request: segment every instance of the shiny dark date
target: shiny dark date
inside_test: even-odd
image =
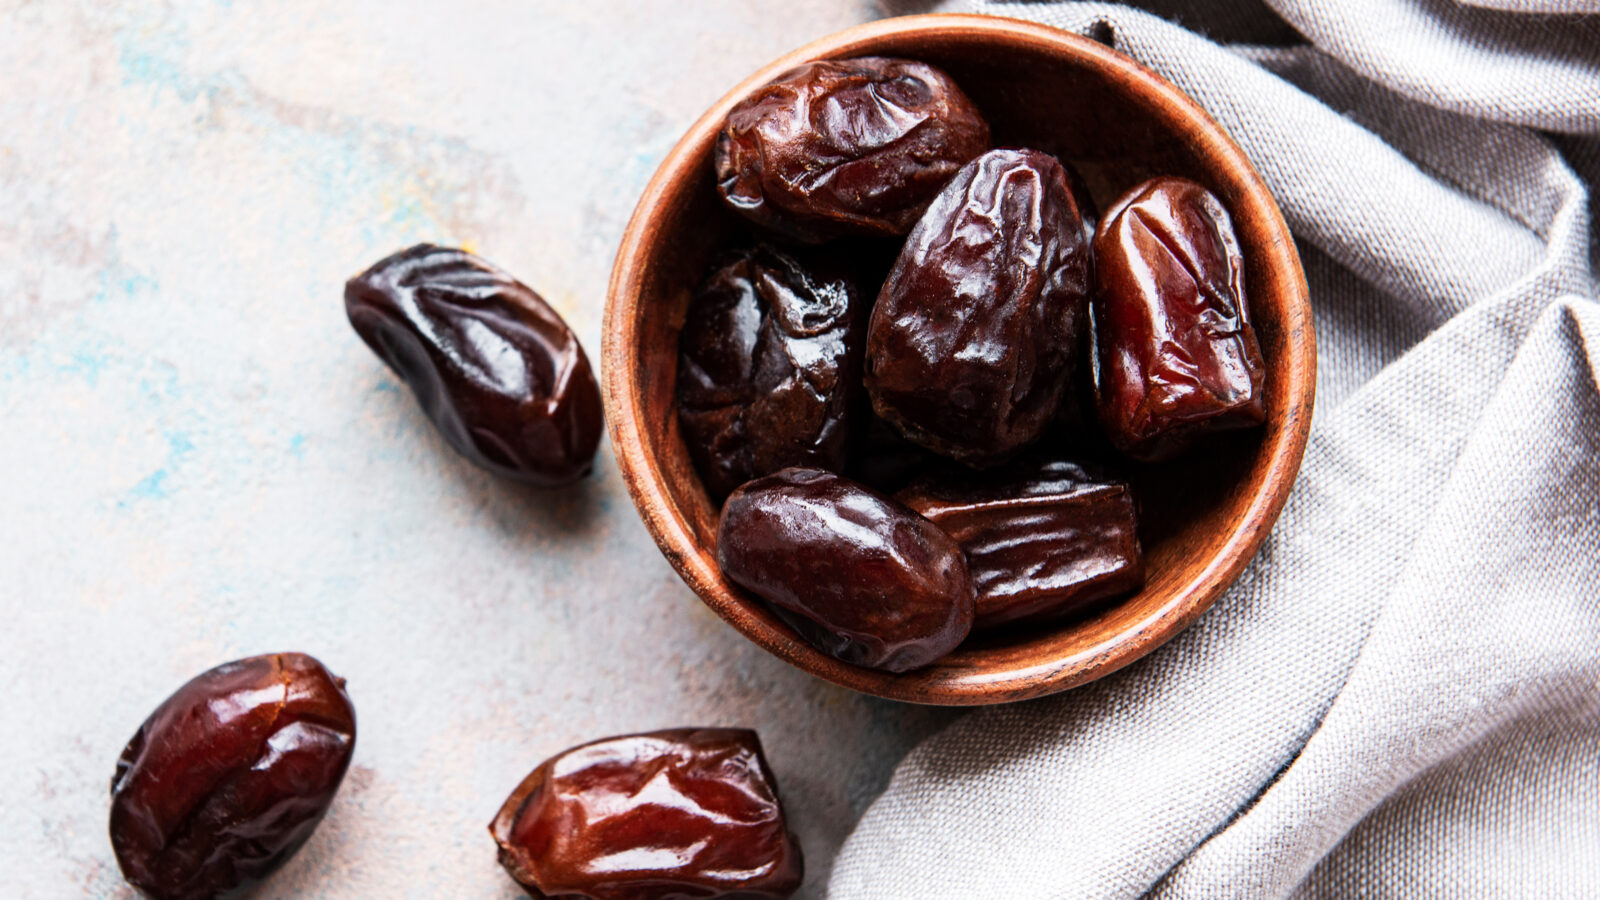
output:
[[[605,739],[570,749],[543,762],[511,794],[489,827],[505,870],[535,898],[585,898],[589,900],[757,900],[788,897],[802,884],[803,862],[800,846],[788,829],[776,785],[754,731],[736,729],[680,729]]]
[[[824,60],[800,65],[754,93],[729,113],[715,146],[715,168],[719,191],[728,206],[756,223],[813,243],[843,235],[903,236],[956,170],[990,146],[990,129],[972,102],[943,71],[916,61],[878,57],[863,57],[849,60]]]
[[[1009,623],[1040,622],[1081,611],[1098,602],[1140,588],[1144,577],[1133,496],[1127,484],[1097,475],[1072,462],[1056,461],[989,471],[960,480],[934,478],[917,481],[895,497],[948,533],[964,550],[977,594],[975,630]]]
[[[121,755],[111,787],[110,837],[119,866],[129,882],[157,900],[210,900],[228,895],[268,876],[308,839],[330,805],[350,761],[355,741],[354,710],[339,680],[313,658],[296,652],[251,657],[219,666],[194,678],[165,700],[140,727]]]
[[[573,482],[589,474],[603,423],[599,390],[586,355],[567,323],[533,290],[487,262],[464,251],[421,244],[384,259],[345,285],[345,306],[351,324],[368,346],[411,387],[424,411],[450,445],[470,461],[498,475],[539,486],[557,486]]]
[[[1001,461],[1039,436],[1056,412],[1079,353],[1091,273],[1080,213],[1063,166],[1051,155],[1029,150],[992,150],[965,166],[938,197],[912,231],[876,302],[868,330],[865,384],[875,411],[915,443],[977,467]]]
[[[845,478],[818,469],[792,468],[747,483],[727,498],[717,531],[717,560],[724,575],[774,605],[798,632],[817,648],[850,664],[902,673],[931,663],[957,647],[972,627],[974,590],[960,547],[948,535],[901,504]]]
[[[866,412],[859,385],[865,326],[858,292],[844,274],[814,272],[790,255],[765,246],[733,255],[714,270],[692,299],[680,337],[676,401],[685,440],[708,491],[718,500],[752,478],[795,465],[809,465],[837,471],[843,468],[854,431]]]
[[[1164,176],[1143,183],[1119,199],[1103,217],[1094,240],[1097,285],[1092,310],[1095,345],[1095,381],[1099,417],[1115,447],[1136,459],[1152,461],[1168,458],[1184,450],[1199,433],[1260,425],[1264,420],[1264,361],[1250,321],[1244,282],[1244,260],[1227,211],[1216,197],[1192,180]]]

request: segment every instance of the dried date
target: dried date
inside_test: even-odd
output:
[[[576,481],[590,473],[603,419],[599,391],[586,354],[568,325],[536,292],[493,265],[465,251],[421,244],[386,258],[346,284],[345,303],[349,321],[366,344],[410,386],[422,408],[449,444],[469,461],[498,475],[539,486],[558,486]]]
[[[1091,273],[1079,208],[1061,164],[1051,155],[1029,150],[992,150],[965,166],[938,197],[912,231],[876,302],[868,329],[865,384],[875,411],[915,443],[977,467],[999,462],[1038,437],[1056,413],[1079,352]]]
[[[1265,369],[1258,340],[1251,325],[1244,283],[1244,259],[1227,211],[1213,194],[1194,182],[1172,176],[1148,180],[1123,196],[1107,212],[1094,238],[1097,288],[1092,306],[1098,415],[1115,447],[1138,460],[1155,461],[1180,453],[1199,433],[1255,426],[1263,422]]]
[[[1012,623],[1038,623],[1083,610],[1103,600],[1137,589],[1144,579],[1134,500],[1127,484],[1096,474],[1072,462],[1054,461],[1009,468],[959,480],[936,478],[919,480],[895,497],[948,533],[964,550],[977,594],[974,630]]]
[[[971,628],[974,605],[973,585],[960,549],[948,535],[901,504],[842,477],[818,469],[790,468],[744,485],[727,498],[717,532],[716,556],[723,574],[775,606],[803,637],[821,650],[850,664],[902,673],[932,663],[958,646]]]
[[[570,749],[542,763],[513,791],[489,827],[506,871],[536,898],[586,898],[590,900],[685,900],[689,898],[755,900],[790,897],[803,880],[803,858],[798,842],[788,830],[777,787],[755,732],[741,729],[680,729],[605,739]]]
[[[228,895],[266,877],[299,849],[326,813],[351,759],[355,740],[354,710],[342,686],[317,660],[297,652],[251,657],[219,666],[187,682],[149,716],[122,752],[111,787],[110,839],[126,880],[158,900],[207,900]]]
[[[716,267],[692,300],[681,334],[676,396],[678,415],[690,453],[709,492],[718,500],[746,481],[796,464],[838,470],[844,466],[853,435],[865,411],[859,385],[865,331],[858,292],[847,275],[806,266],[791,255],[764,246],[734,255]]]
[[[715,144],[715,166],[719,192],[730,207],[756,223],[804,241],[815,242],[843,235],[902,235],[911,227],[928,203],[958,169],[989,147],[991,131],[974,104],[943,71],[913,60],[863,56],[857,59],[816,61],[796,67],[754,93],[730,112]]]

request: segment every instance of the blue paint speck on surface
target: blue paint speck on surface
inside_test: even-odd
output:
[[[136,500],[159,499],[166,497],[169,493],[164,484],[169,474],[166,468],[160,468],[143,479],[128,491],[128,500]],[[118,506],[126,506],[125,501]]]
[[[179,82],[182,76],[180,70],[170,61],[153,52],[144,45],[122,40],[119,47],[118,62],[124,73],[123,84],[150,83],[169,85]]]
[[[304,459],[305,455],[306,436],[301,433],[297,433],[290,438],[288,451],[298,459]]]
[[[194,449],[195,445],[185,432],[173,431],[164,432],[169,448],[169,460],[176,460]]]
[[[399,386],[394,382],[386,378],[379,381],[375,389],[380,392],[399,393]]]
[[[176,61],[191,44],[180,24],[169,16],[129,24],[117,30],[114,40],[117,46],[118,66],[123,71],[123,85],[148,84],[174,91],[184,100],[192,100],[202,92]]]
[[[155,280],[135,272],[125,273],[121,276],[119,287],[123,294],[131,298],[136,296],[143,291],[154,293],[158,286]]]
[[[118,503],[119,507],[124,508],[134,501],[161,499],[170,496],[171,490],[166,483],[173,470],[196,447],[187,432],[170,430],[162,432],[168,447],[167,458],[163,465],[143,478],[128,491],[126,497]]]
[[[110,245],[105,265],[99,271],[97,289],[91,301],[101,305],[113,299],[137,300],[154,296],[158,292],[159,284],[156,279],[132,269],[123,262],[118,243],[119,233],[114,225],[108,230],[107,238]]]
[[[107,365],[109,358],[105,355],[87,350],[78,350],[73,352],[71,359],[67,364],[59,367],[63,373],[81,373],[88,384],[91,388],[97,387],[99,375]]]

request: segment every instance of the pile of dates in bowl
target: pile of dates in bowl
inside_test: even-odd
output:
[[[1115,86],[1062,79],[1022,93],[989,62],[953,54],[947,64],[885,54],[821,60],[791,68],[741,98],[721,122],[708,161],[658,253],[676,317],[643,325],[646,361],[665,362],[673,377],[644,443],[677,449],[676,467],[703,491],[690,524],[726,582],[816,650],[853,667],[896,675],[921,672],[957,650],[1007,646],[1115,611],[1208,528],[1238,516],[1240,494],[1260,471],[1276,335],[1258,336],[1250,301],[1252,262],[1226,201],[1206,187],[1198,151],[1110,109]],[[1046,116],[1036,104],[1041,96],[1068,97]]]

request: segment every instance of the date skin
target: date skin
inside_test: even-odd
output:
[[[587,357],[569,326],[536,292],[493,265],[465,251],[420,244],[384,259],[345,285],[347,318],[364,342],[411,387],[421,407],[447,442],[468,461],[501,476],[543,488],[573,483],[590,473],[602,425],[601,397]]]
[[[865,384],[875,411],[913,442],[978,468],[1001,462],[1038,437],[1061,406],[1068,378],[1080,356],[1091,270],[1079,209],[1063,166],[1051,155],[1029,150],[993,150],[965,166],[938,197],[912,231],[876,302],[869,324]]]
[[[204,900],[235,896],[282,865],[308,839],[330,805],[350,761],[356,736],[354,711],[342,684],[319,661],[298,652],[250,657],[216,667],[192,679],[162,703],[140,727],[120,757],[111,786],[110,840],[126,880],[157,900]]]
[[[717,559],[723,574],[775,606],[798,632],[817,648],[847,663],[899,673],[926,666],[953,650],[972,629],[974,590],[960,547],[946,533],[901,504],[845,478],[818,469],[792,468],[752,481],[733,493],[723,507],[717,535]]]
[[[859,294],[847,276],[810,269],[788,254],[763,246],[734,255],[716,267],[693,298],[681,333],[676,399],[685,440],[709,493],[719,500],[746,481],[796,464],[841,470],[865,409],[859,387],[865,330]]]
[[[755,732],[741,729],[677,729],[600,740],[564,751],[541,764],[511,794],[490,826],[504,869],[537,900],[564,898],[598,900],[770,900],[789,897],[803,882],[803,860],[800,846],[787,827],[777,788]]]
[[[1106,599],[1138,589],[1143,583],[1143,560],[1137,534],[1135,503],[1127,484],[1094,473],[1072,462],[1055,461],[1008,467],[960,479],[934,478],[919,480],[895,497],[948,533],[964,550],[977,594],[974,630],[1016,623],[1042,623],[1081,611]]]
[[[1113,444],[1124,454],[1143,461],[1165,460],[1185,450],[1201,433],[1257,426],[1264,421],[1265,364],[1249,316],[1242,254],[1227,211],[1213,194],[1194,182],[1173,176],[1148,180],[1120,198],[1105,214],[1094,238],[1097,286],[1092,307],[1097,414]]]
[[[714,161],[719,191],[727,205],[753,222],[799,240],[814,243],[841,236],[903,236],[957,169],[990,147],[990,129],[973,103],[943,71],[917,61],[880,57],[810,62],[795,68],[754,93],[729,113],[716,144]]]

